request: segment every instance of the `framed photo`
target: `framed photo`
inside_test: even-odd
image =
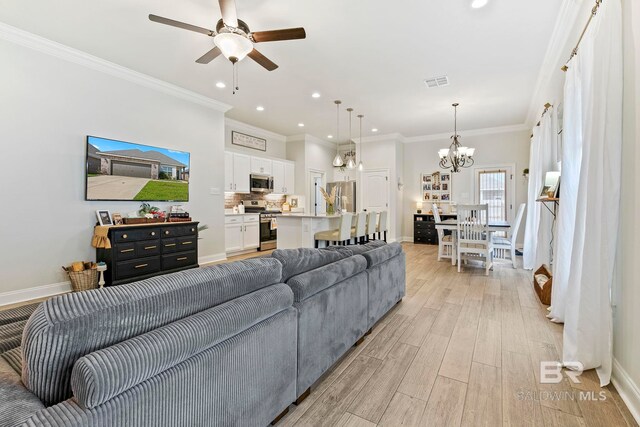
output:
[[[442,182],[446,182],[450,181],[450,175],[445,173],[442,173],[441,176],[441,180]]]
[[[102,226],[106,226],[113,225],[113,222],[109,211],[107,210],[97,210],[96,212],[99,224]]]
[[[241,133],[240,132],[232,131],[232,144],[248,148],[266,152],[266,139],[256,137]]]
[[[441,201],[450,201],[450,196],[447,192],[446,194],[442,194],[441,197]]]
[[[442,191],[448,192],[449,185],[448,182],[443,182],[442,185]]]
[[[123,219],[121,214],[119,213],[113,213],[112,215],[112,219],[113,225],[119,226],[117,225],[123,225]]]
[[[431,196],[430,193],[424,193],[424,200],[427,201],[431,200]]]

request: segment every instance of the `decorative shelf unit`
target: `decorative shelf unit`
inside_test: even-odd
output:
[[[557,210],[559,203],[560,199],[556,197],[548,198],[550,197],[546,197],[544,198],[540,198],[535,201],[538,202],[542,203],[545,207],[554,217],[555,218],[557,214]],[[548,206],[552,204],[552,208]]]

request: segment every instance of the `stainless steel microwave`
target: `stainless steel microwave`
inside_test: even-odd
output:
[[[273,177],[268,175],[250,174],[250,180],[251,192],[266,193],[273,193]]]

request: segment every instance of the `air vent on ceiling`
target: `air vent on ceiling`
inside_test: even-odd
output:
[[[436,77],[425,79],[425,81],[424,81],[428,88],[433,88],[447,86],[450,84],[447,76],[439,76],[441,77]]]

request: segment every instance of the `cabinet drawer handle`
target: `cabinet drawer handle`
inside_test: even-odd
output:
[[[165,230],[165,235],[169,235],[170,233],[171,232],[167,230],[166,232]]]
[[[154,232],[149,233],[152,235],[150,236],[154,236],[157,234]]]
[[[147,250],[154,249],[158,247],[154,245],[155,246],[148,246],[143,249]]]
[[[143,264],[135,266],[136,269],[143,268],[148,266],[148,264]]]
[[[123,234],[122,237],[123,239],[127,239],[128,237],[128,235],[127,234]]]
[[[187,257],[179,257],[181,258],[177,258],[177,261],[187,260]]]
[[[170,243],[172,244],[165,244],[165,247],[172,247],[177,245],[174,243]]]
[[[191,228],[191,232],[195,232],[195,228]]]
[[[183,242],[182,245],[188,245],[194,243],[191,241],[186,241],[188,242]]]
[[[133,249],[127,249],[119,251],[122,253],[132,252],[135,250]]]

